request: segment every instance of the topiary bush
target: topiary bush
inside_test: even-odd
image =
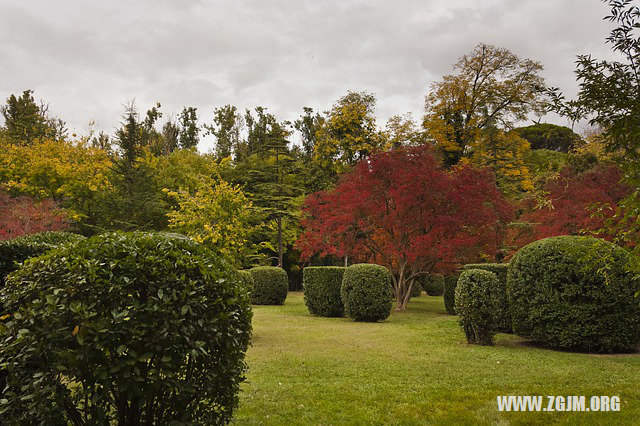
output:
[[[390,314],[393,301],[393,295],[390,272],[384,267],[373,264],[355,264],[345,269],[341,289],[341,295],[345,310],[346,315],[356,321],[364,321],[373,322],[385,320]]]
[[[254,289],[251,295],[251,300],[253,304],[260,305],[282,305],[287,297],[288,289],[288,278],[286,273],[282,268],[269,266],[259,266],[249,270],[253,277],[254,283]]]
[[[459,276],[459,273],[454,275],[449,275],[444,277],[444,288],[443,295],[446,312],[450,315],[455,315],[455,290]]]
[[[29,258],[41,255],[47,251],[66,243],[75,242],[84,239],[84,237],[74,233],[55,231],[47,231],[40,233],[22,236],[14,239],[4,241],[0,241],[0,285],[4,283],[7,275],[18,268],[20,263]]]
[[[411,297],[419,297],[421,294],[423,290],[421,285],[417,280],[413,282]]]
[[[444,279],[443,275],[439,274],[431,274],[423,277],[421,281],[421,286],[429,296],[442,296],[444,291]]]
[[[509,264],[489,263],[483,264],[468,264],[463,267],[463,270],[476,269],[480,269],[495,273],[498,279],[498,286],[492,289],[492,299],[494,302],[493,314],[494,312],[494,326],[497,332],[508,333],[512,333],[512,320],[510,312],[510,307],[507,295],[507,275]]]
[[[23,267],[11,274],[0,294],[6,306],[2,316],[0,362],[8,370],[7,385],[0,406],[0,416],[7,424],[221,424],[229,421],[238,402],[237,394],[245,371],[244,358],[251,332],[251,307],[240,277],[232,267],[203,246],[185,237],[150,233],[108,233],[67,245],[25,262]]]
[[[247,270],[239,270],[238,272],[240,275],[246,290],[250,295],[254,290],[254,285],[255,287],[253,276],[251,272]]]
[[[474,269],[467,269],[462,272],[459,277],[455,292],[455,310],[460,319],[460,324],[466,336],[468,343],[473,344],[492,345],[495,332],[495,328],[493,322],[493,312],[492,289],[498,285],[498,280],[495,274],[486,270]]]
[[[510,300],[514,331],[518,335],[538,341],[547,346],[564,349],[604,352],[623,352],[636,350],[640,341],[640,305],[636,293],[639,288],[637,278],[629,269],[630,256],[623,248],[603,240],[591,237],[565,236],[542,239],[525,246],[512,259],[508,273],[508,295]]]
[[[325,267],[307,267],[303,269],[303,279],[304,297],[305,303],[311,314],[326,317],[339,317],[344,316],[344,306],[340,295],[342,281],[345,269],[345,267],[327,266]]]

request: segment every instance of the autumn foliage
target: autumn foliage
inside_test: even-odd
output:
[[[400,310],[406,306],[415,279],[430,272],[451,270],[457,263],[483,258],[492,259],[501,243],[505,225],[512,213],[510,206],[496,187],[492,173],[467,166],[460,166],[448,171],[444,169],[429,147],[420,146],[412,148],[401,148],[376,155],[358,163],[352,172],[343,175],[337,187],[330,191],[315,193],[308,197],[304,206],[303,233],[297,243],[304,259],[316,255],[348,256],[352,261],[368,261],[386,266],[392,273],[397,306]]]
[[[5,192],[0,191],[0,240],[5,240],[14,238],[23,235],[47,231],[53,231],[62,230],[68,228],[67,218],[63,211],[57,208],[56,204],[48,198],[42,201],[37,201],[27,196],[12,197]]]

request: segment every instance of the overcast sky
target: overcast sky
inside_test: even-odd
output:
[[[507,48],[519,55],[543,62],[548,85],[558,86],[570,96],[577,90],[573,73],[576,54],[589,53],[602,58],[611,56],[604,42],[611,25],[601,19],[609,10],[600,0],[412,0],[370,1],[234,0],[230,1],[180,0],[97,1],[75,0],[0,0],[0,98],[31,88],[37,97],[49,102],[51,112],[65,120],[71,130],[86,135],[88,121],[95,120],[97,129],[112,133],[123,110],[123,104],[134,98],[141,112],[160,101],[165,117],[177,114],[184,105],[197,107],[201,121],[209,121],[213,108],[229,103],[245,109],[263,104],[281,120],[294,120],[306,105],[323,111],[348,90],[373,92],[377,95],[380,126],[390,116],[411,111],[416,119],[422,116],[424,97],[431,83],[451,71],[451,64],[481,41]],[[549,117],[548,121],[566,124],[561,118]],[[200,147],[203,151],[211,146],[208,140]]]

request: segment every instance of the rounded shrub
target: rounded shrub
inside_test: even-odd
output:
[[[526,246],[513,257],[509,268],[507,289],[512,311],[514,332],[518,335],[538,341],[548,346],[557,348],[601,352],[622,352],[636,350],[640,341],[640,302],[636,296],[638,289],[637,277],[631,272],[629,255],[623,248],[603,240],[591,237],[565,236],[542,239]]]
[[[187,238],[173,235],[135,232],[103,234],[59,248],[25,262],[22,268],[12,273],[0,293],[6,308],[2,315],[0,361],[8,371],[7,384],[0,407],[0,415],[8,424],[219,424],[228,422],[238,402],[237,394],[245,371],[244,358],[251,332],[251,306],[239,275],[232,267],[203,246]]]
[[[495,273],[498,280],[498,286],[492,289],[492,299],[494,303],[493,311],[494,317],[494,326],[497,332],[508,333],[512,333],[512,321],[509,302],[507,295],[507,276],[509,264],[489,263],[483,264],[468,264],[464,266],[463,270],[476,269],[480,269]]]
[[[393,298],[393,294],[390,274],[385,267],[373,264],[356,264],[345,269],[341,289],[341,295],[345,310],[346,315],[356,321],[365,321],[372,322],[384,320],[389,316],[392,308]]]
[[[311,314],[326,317],[340,317],[344,315],[344,306],[342,302],[340,291],[344,272],[346,268],[334,266],[328,266],[324,267],[307,267],[303,269],[303,279],[304,297],[305,303]]]
[[[74,233],[55,231],[44,232],[18,237],[14,239],[4,241],[0,241],[0,284],[3,283],[7,275],[18,268],[20,263],[29,258],[41,255],[46,252],[63,244],[74,242],[84,239],[84,237]]]
[[[459,277],[455,292],[455,310],[460,319],[460,324],[466,336],[468,343],[474,344],[489,345],[493,344],[493,338],[495,334],[495,330],[493,322],[493,313],[492,288],[498,285],[498,280],[495,274],[486,270],[474,269],[467,269],[462,272]]]
[[[444,288],[443,295],[446,312],[450,315],[455,315],[455,290],[458,281],[459,275],[455,274],[456,275],[449,275],[444,277]]]
[[[421,284],[416,280],[415,280],[412,287],[411,297],[419,297],[421,294],[423,290]]]
[[[253,291],[251,294],[251,300],[253,304],[260,305],[282,305],[287,297],[288,289],[288,279],[287,274],[282,268],[269,266],[259,266],[249,270],[253,277],[254,285]]]
[[[250,295],[254,290],[254,281],[252,273],[248,270],[239,270],[238,272],[240,275],[243,282],[245,288]]]
[[[429,296],[442,296],[444,291],[444,279],[443,275],[439,274],[431,274],[423,277],[421,281],[421,286]]]

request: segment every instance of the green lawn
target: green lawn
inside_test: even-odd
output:
[[[555,421],[568,424],[638,424],[640,420],[640,354],[607,356],[561,352],[531,347],[515,336],[499,334],[494,347],[468,346],[455,318],[445,313],[442,297],[421,297],[412,301],[406,312],[396,312],[384,323],[356,323],[346,319],[311,317],[304,304],[302,293],[290,293],[284,306],[256,306],[254,310],[252,345],[247,354],[249,369],[234,422],[240,424],[409,424],[432,423],[463,424],[540,424]],[[585,395],[587,400],[593,395],[617,395],[621,397],[621,412],[600,413],[538,412],[498,413],[496,395]]]

